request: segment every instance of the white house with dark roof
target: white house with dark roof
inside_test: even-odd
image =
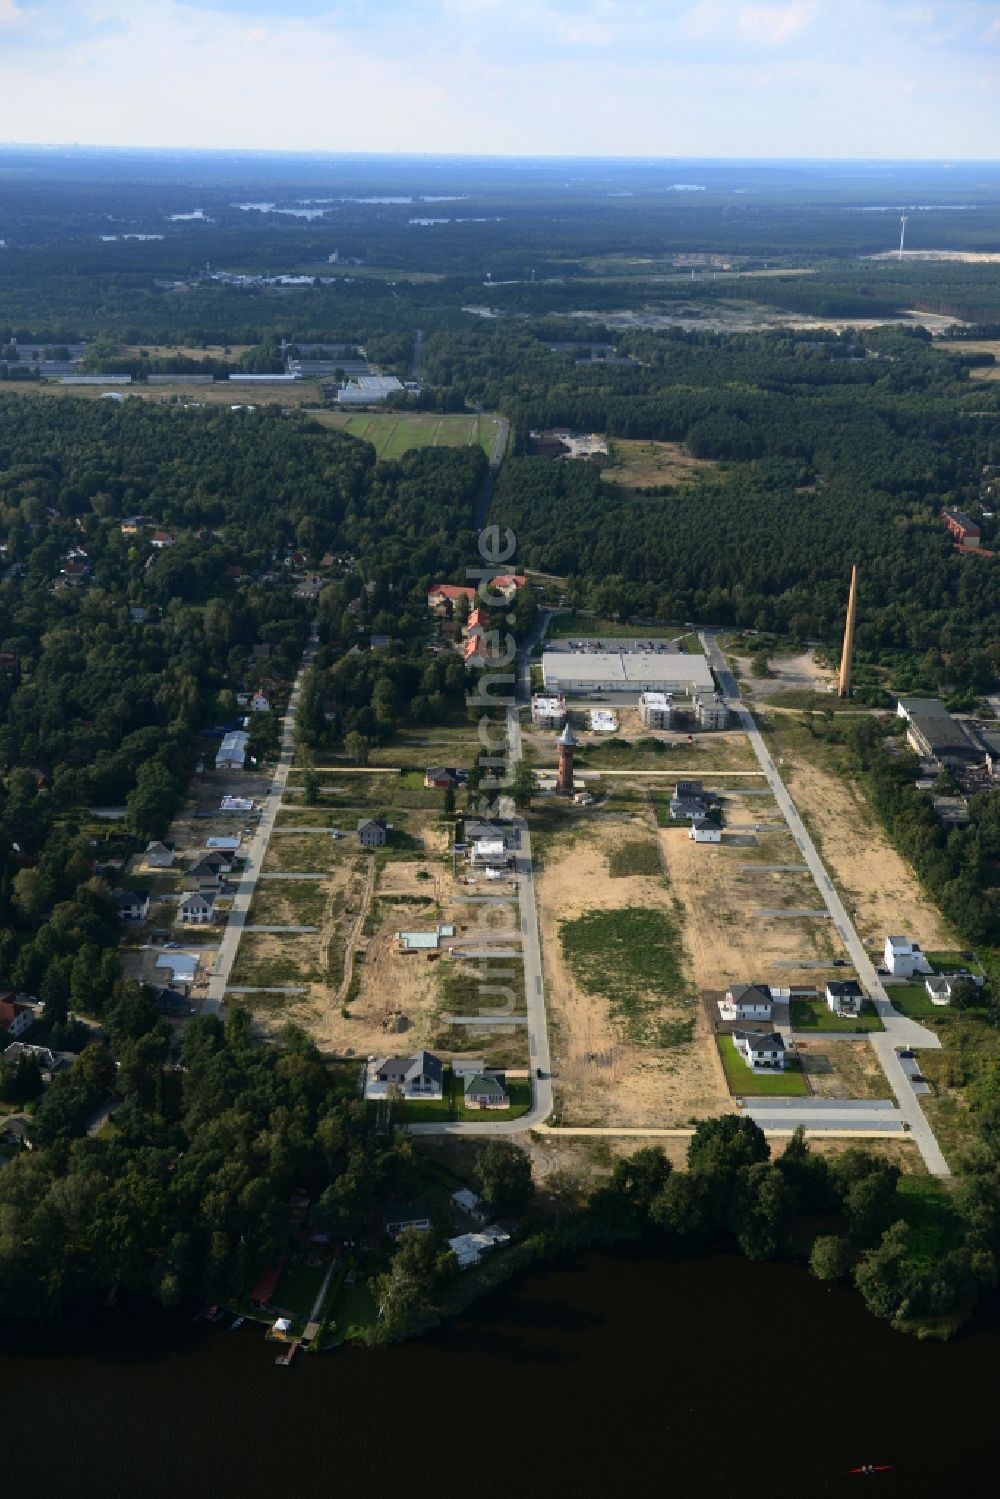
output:
[[[925,980],[925,988],[932,1003],[938,1006],[945,1006],[951,1003],[956,985],[970,982],[978,988],[983,986],[985,980],[983,976],[969,973],[950,973],[928,976]]]
[[[761,1073],[783,1071],[786,1065],[786,1049],[784,1040],[778,1032],[765,1033],[734,1031],[732,1037],[735,1048],[744,1061],[754,1073]]]
[[[178,918],[182,923],[207,925],[213,922],[215,911],[215,897],[213,892],[188,892],[182,895],[178,908]]]
[[[726,1021],[743,1020],[753,1020],[770,1021],[772,1017],[773,996],[770,986],[763,984],[741,984],[732,984],[726,992],[725,999],[719,1002],[720,1017]]]
[[[826,983],[825,996],[829,1009],[838,1016],[849,1017],[860,1015],[865,996],[864,991],[856,980],[831,980]]]
[[[366,1099],[381,1099],[396,1093],[404,1099],[441,1099],[443,1091],[443,1065],[440,1059],[425,1050],[408,1057],[370,1058],[366,1069],[364,1095]]]
[[[688,839],[699,843],[705,843],[722,844],[722,830],[716,823],[704,816],[694,816],[688,831]]]
[[[119,919],[126,922],[139,922],[145,920],[149,911],[150,900],[147,893],[127,890],[119,890],[114,892],[114,896],[117,906]]]

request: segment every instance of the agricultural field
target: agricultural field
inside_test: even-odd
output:
[[[727,1110],[731,1105],[707,1022],[690,983],[678,912],[657,860],[656,836],[646,815],[581,818],[569,807],[549,804],[534,848],[545,850],[536,884],[556,1087],[556,1114],[560,1123],[630,1126],[684,1124],[691,1118]]]
[[[614,439],[610,445],[610,456],[608,464],[602,467],[602,477],[605,482],[632,489],[666,485],[683,486],[692,484],[701,472],[714,470],[717,466],[715,461],[695,458],[686,452],[682,444],[673,442]]]

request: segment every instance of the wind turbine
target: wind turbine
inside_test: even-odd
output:
[[[905,234],[905,227],[908,220],[907,216],[904,212],[901,217],[901,229],[899,249],[899,253],[898,257],[901,263],[903,258],[903,254]]]

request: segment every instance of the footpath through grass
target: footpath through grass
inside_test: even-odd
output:
[[[807,1096],[808,1089],[799,1058],[789,1059],[783,1072],[771,1074],[753,1072],[737,1051],[731,1037],[727,1035],[718,1035],[716,1039],[728,1083],[734,1096]]]
[[[691,1040],[694,1019],[662,1016],[663,1002],[677,1004],[686,996],[678,924],[664,911],[646,908],[629,908],[615,910],[592,910],[561,924],[560,935],[564,956],[576,981],[585,992],[607,999],[611,1020],[626,1039],[639,1044],[671,1046]]]

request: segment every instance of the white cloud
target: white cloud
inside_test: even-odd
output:
[[[25,14],[16,0],[0,0],[0,28],[12,28],[21,26],[25,19]]]
[[[801,0],[801,3],[785,4],[762,4],[742,6],[738,14],[737,21],[740,34],[773,47],[783,45],[801,32],[808,24],[816,12],[817,6],[809,0]]]

